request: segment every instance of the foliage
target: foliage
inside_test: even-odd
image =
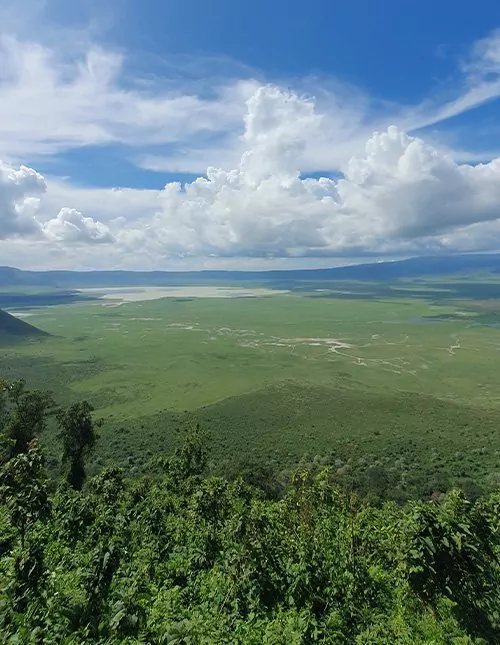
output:
[[[0,381],[0,431],[4,437],[2,444],[3,452],[0,456],[0,460],[10,456],[21,454],[26,452],[30,443],[34,438],[39,436],[46,427],[46,418],[53,410],[54,403],[51,396],[46,391],[38,390],[27,390],[23,379],[11,382]]]
[[[58,413],[57,418],[59,429],[59,438],[61,439],[63,448],[62,463],[66,471],[66,479],[73,488],[80,490],[85,482],[86,477],[84,461],[94,447],[97,437],[92,416],[93,406],[86,401],[73,403],[67,410],[62,410]]]
[[[22,546],[24,547],[26,531],[48,510],[48,500],[47,489],[43,467],[43,456],[36,440],[33,440],[29,446],[27,452],[16,455],[9,460],[0,471],[0,499],[9,513],[12,525],[18,529]]]
[[[131,479],[118,467],[107,467],[80,489],[63,480],[50,494],[39,444],[33,440],[25,452],[12,456],[0,469],[0,631],[5,643],[91,644],[139,643],[164,644],[267,644],[436,643],[494,643],[500,640],[500,493],[486,494],[471,502],[456,489],[428,501],[384,502],[380,493],[388,485],[384,472],[370,470],[364,485],[377,488],[376,505],[337,484],[337,468],[305,463],[280,482],[280,493],[268,487],[273,474],[258,469],[252,478],[250,461],[234,468],[230,478],[210,475],[206,436],[194,425],[173,455],[157,460],[162,475]],[[96,439],[90,405],[73,405],[59,414],[63,439],[79,458]]]

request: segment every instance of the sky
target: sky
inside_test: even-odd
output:
[[[105,3],[94,0],[0,0],[0,264],[29,269],[255,269],[329,266],[418,255],[500,251],[500,4],[497,0],[461,1],[338,0],[255,0],[245,3],[223,0],[111,0]]]

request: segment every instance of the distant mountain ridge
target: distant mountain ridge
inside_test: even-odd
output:
[[[204,270],[200,271],[124,271],[120,270],[100,271],[27,271],[5,266],[0,267],[0,287],[33,286],[44,288],[81,288],[121,286],[163,286],[190,284],[201,281],[268,282],[277,282],[284,283],[295,280],[323,280],[349,279],[378,281],[409,277],[477,272],[484,271],[500,273],[500,254],[467,254],[465,255],[417,257],[410,259],[314,269],[255,271]]]

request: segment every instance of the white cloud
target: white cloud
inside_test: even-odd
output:
[[[49,220],[42,228],[44,235],[48,240],[62,242],[70,244],[92,244],[111,243],[116,240],[106,225],[89,217],[85,217],[81,212],[75,209],[67,208],[63,208],[58,214],[56,218]]]
[[[437,150],[418,138],[410,137],[391,126],[387,132],[376,134],[367,142],[365,158],[353,158],[348,165],[345,179],[337,183],[342,210],[362,217],[365,222],[370,222],[374,233],[396,239],[409,239],[436,235],[463,225],[500,218],[500,159],[475,166],[457,164],[451,157]]]
[[[473,44],[461,66],[461,74],[452,86],[437,88],[432,97],[424,100],[420,104],[396,110],[393,115],[397,120],[398,125],[405,130],[414,131],[444,122],[499,98],[500,94],[500,29],[493,31],[485,38]],[[471,159],[475,156],[472,152]]]
[[[120,218],[119,222],[121,229],[126,224],[132,226],[135,221],[152,216],[158,209],[160,190],[135,189],[131,188],[92,188],[77,186],[65,180],[47,176],[46,181],[48,188],[40,206],[39,217],[47,220],[69,204],[73,208],[97,218],[111,226],[116,219]]]
[[[141,82],[140,78],[129,79],[129,88],[124,87],[123,55],[94,46],[68,60],[62,53],[36,43],[22,42],[13,37],[5,36],[0,39],[0,156],[11,159],[54,154],[80,146],[116,143],[133,146],[143,146],[177,142],[205,132],[212,133],[223,132],[235,128],[242,118],[245,100],[255,87],[252,82],[238,81],[215,90],[212,99],[202,99],[194,93],[184,92],[168,83],[166,78],[163,83]]]
[[[313,257],[370,254],[397,254],[490,248],[492,239],[500,239],[500,234],[491,234],[500,227],[500,159],[474,166],[456,163],[451,156],[416,137],[411,137],[393,126],[370,137],[365,146],[364,154],[350,158],[341,177],[303,178],[300,173],[300,161],[311,139],[321,132],[322,119],[313,100],[270,86],[263,86],[248,100],[243,141],[246,147],[237,166],[231,170],[209,167],[206,175],[186,184],[168,183],[162,191],[75,189],[61,182],[47,182],[48,190],[41,200],[37,222],[46,243],[71,244],[114,243],[117,252],[131,254],[138,265],[159,266],[168,258],[197,257]],[[36,186],[46,187],[43,177],[25,168],[22,177],[37,178]],[[75,208],[62,207],[72,197]],[[54,219],[49,213],[59,211]]]
[[[500,75],[500,29],[495,29],[488,36],[476,42],[472,48],[471,56],[464,64],[464,69],[472,79],[487,80],[492,80]]]
[[[350,159],[343,178],[302,179],[294,163],[299,156],[309,129],[315,123],[313,106],[292,95],[279,95],[274,88],[264,88],[249,103],[247,140],[254,144],[243,155],[238,167],[229,171],[209,167],[206,177],[182,186],[176,183],[167,185],[161,196],[162,210],[150,221],[151,242],[159,251],[169,254],[261,255],[284,256],[365,252],[396,252],[401,249],[446,247],[451,239],[449,234],[465,226],[500,218],[500,159],[477,166],[459,165],[450,157],[415,137],[411,137],[393,127],[382,133],[376,133],[367,141],[365,156]],[[273,121],[273,101],[278,102],[279,127],[268,127]],[[303,129],[295,128],[293,138],[287,135],[287,128],[303,119]]]
[[[17,169],[5,163],[0,160],[0,239],[25,238],[39,239],[54,242],[85,244],[104,243],[114,242],[114,238],[106,225],[89,217],[85,217],[82,213],[74,209],[63,207],[56,217],[44,222],[39,219],[40,214],[40,206],[47,188],[44,177],[34,170],[25,166],[21,166]]]
[[[28,158],[49,157],[83,146],[121,145],[133,151],[128,156],[144,168],[162,171],[203,172],[209,163],[228,168],[241,154],[243,147],[238,137],[242,134],[246,103],[262,83],[254,80],[263,75],[235,65],[231,75],[224,80],[218,72],[217,61],[213,61],[213,80],[207,77],[207,65],[200,67],[205,76],[203,83],[193,77],[193,62],[181,61],[175,69],[169,60],[164,61],[165,76],[143,76],[131,73],[124,53],[90,43],[70,30],[74,42],[69,44],[67,30],[61,29],[59,47],[52,32],[50,45],[9,35],[0,36],[0,158],[20,163]],[[476,45],[464,69],[463,81],[457,92],[437,100],[425,100],[416,106],[405,106],[375,101],[360,90],[331,79],[295,79],[294,85],[315,97],[322,127],[311,131],[301,159],[301,170],[308,172],[337,169],[353,154],[358,154],[370,133],[395,123],[404,130],[413,131],[450,118],[500,96],[500,83],[497,53],[499,37],[497,32]]]
[[[40,198],[46,190],[44,178],[37,172],[25,166],[16,169],[0,161],[0,239],[17,236],[36,235],[39,231],[39,225],[34,216],[39,205]]]
[[[219,81],[208,91],[205,84],[187,83],[181,78],[145,78],[129,74],[126,56],[81,40],[70,53],[63,47],[4,37],[0,42],[0,154],[10,161],[0,165],[0,241],[0,254],[5,257],[47,258],[47,262],[70,267],[75,263],[67,248],[79,245],[79,263],[89,266],[122,266],[125,261],[138,267],[158,268],[182,258],[209,258],[220,263],[231,258],[284,258],[353,256],[361,254],[395,254],[500,248],[500,162],[491,150],[489,162],[471,166],[457,161],[484,159],[487,153],[443,148],[438,130],[432,133],[433,141],[406,134],[446,120],[500,96],[500,31],[477,43],[461,68],[460,88],[453,93],[412,106],[376,103],[362,92],[338,82],[296,80],[296,91],[246,78]],[[101,147],[120,143],[128,159],[157,172],[180,171],[205,174],[186,184],[170,183],[162,190],[112,189],[78,186],[65,179],[42,175],[19,162],[44,157],[47,162],[80,146]]]

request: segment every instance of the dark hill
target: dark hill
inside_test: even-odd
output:
[[[48,335],[47,333],[8,313],[0,309],[0,344],[7,342],[18,341],[23,339],[40,338]]]

